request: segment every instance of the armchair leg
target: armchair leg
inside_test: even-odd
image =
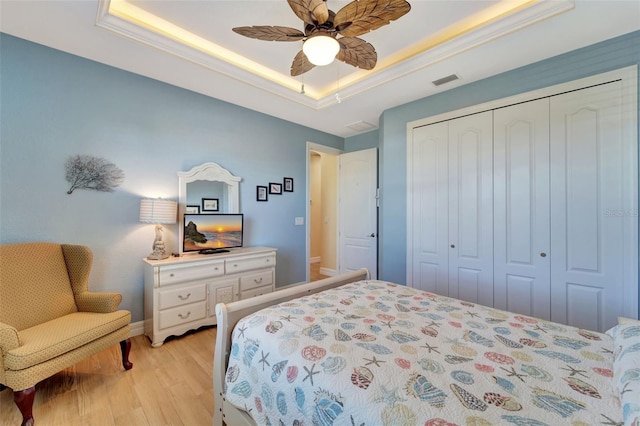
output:
[[[130,370],[133,366],[133,364],[128,360],[131,347],[131,343],[130,339],[127,339],[122,341],[121,340],[120,344],[122,355],[122,363],[125,370]]]
[[[36,390],[34,385],[33,387],[19,391],[14,391],[14,401],[21,413],[23,417],[22,421],[21,426],[32,426],[34,423],[32,412],[34,399]]]

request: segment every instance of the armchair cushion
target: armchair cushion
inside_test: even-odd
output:
[[[130,313],[126,311],[118,311],[111,313],[88,313],[80,312],[67,315],[18,332],[22,345],[8,352],[5,356],[5,369],[14,371],[23,370],[78,348],[119,329],[128,326],[130,322]]]

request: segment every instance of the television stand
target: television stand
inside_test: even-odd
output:
[[[204,250],[199,250],[198,254],[208,255],[212,254],[225,253],[229,252],[231,250],[225,249],[202,249]]]

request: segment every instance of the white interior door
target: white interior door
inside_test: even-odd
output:
[[[493,157],[492,153],[493,135],[492,111],[488,111],[448,121],[449,162],[448,166],[449,182],[449,295],[467,301],[474,302],[493,307]]]
[[[550,261],[549,186],[549,99],[545,98],[494,110],[494,300],[496,308],[550,320]]]
[[[377,278],[377,149],[373,148],[365,150],[342,154],[338,158],[339,168],[339,269],[340,273],[356,270],[363,267],[368,269],[373,280]]]
[[[413,138],[411,148],[411,174],[409,178],[412,190],[410,195],[413,199],[411,215],[412,229],[409,236],[412,240],[412,245],[407,255],[412,257],[411,269],[408,273],[409,283],[412,287],[422,290],[444,295],[449,295],[448,277],[449,271],[448,255],[449,257],[448,170],[448,122],[442,122],[413,129]]]
[[[637,248],[637,201],[632,191],[625,191],[630,182],[638,182],[637,167],[633,168],[636,153],[633,139],[624,139],[622,82],[617,81],[606,84],[551,97],[551,245],[553,249],[551,264],[552,293],[551,320],[593,330],[603,331],[616,324],[617,315],[625,311],[626,284],[630,278],[624,274],[637,267],[637,258],[630,258],[629,251]],[[630,284],[637,287],[637,281]]]

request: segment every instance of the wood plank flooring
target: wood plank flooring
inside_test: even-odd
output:
[[[36,425],[67,426],[83,425],[136,426],[186,425],[190,426],[211,425],[213,410],[212,368],[216,330],[213,326],[175,338],[170,338],[160,348],[152,348],[146,336],[133,336],[130,360],[134,365],[130,372],[122,368],[119,344],[83,361],[37,384],[33,413]],[[0,392],[0,425],[20,425],[22,418],[13,401],[13,392],[9,389]]]

